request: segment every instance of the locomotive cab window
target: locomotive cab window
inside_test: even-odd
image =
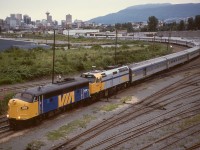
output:
[[[88,80],[90,83],[94,83],[96,79],[94,75],[88,75],[82,74],[81,77],[88,79]]]
[[[103,78],[107,76],[105,75],[107,74],[103,73],[101,74]]]
[[[117,74],[117,71],[116,71],[112,73],[114,74],[113,75]]]
[[[19,93],[15,95],[14,98],[16,98],[26,102],[32,103],[34,99],[34,96],[32,94],[26,93]]]
[[[97,78],[96,80],[96,84],[97,83],[101,82],[101,78]]]

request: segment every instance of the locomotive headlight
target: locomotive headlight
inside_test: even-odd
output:
[[[13,99],[12,102],[15,106],[16,102],[15,99],[14,101]]]
[[[21,109],[23,110],[27,110],[28,108],[28,106],[22,106]]]

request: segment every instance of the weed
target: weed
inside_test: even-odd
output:
[[[24,50],[17,48],[12,48],[4,51],[5,52],[0,52],[0,85],[7,84],[12,84],[29,80],[35,79],[39,77],[43,77],[51,75],[52,65],[52,49],[46,50],[40,48],[36,48],[32,50]],[[86,49],[82,48],[78,49],[72,49],[65,51],[61,49],[56,49],[55,60],[55,73],[58,74],[67,75],[84,71],[91,70],[93,65],[97,67],[97,69],[112,65],[115,63],[115,48],[102,48],[98,42],[105,42],[105,40],[99,41],[95,39],[90,39],[78,38],[77,41],[94,41],[98,43],[90,49]],[[164,55],[166,55],[168,52],[165,47],[159,44],[155,44],[154,46],[148,44],[143,47],[139,46],[145,44],[142,42],[131,42],[119,41],[119,44],[123,45],[116,50],[116,57],[117,63],[123,65],[129,63],[137,62],[148,59]],[[133,46],[131,47],[127,46],[128,43],[137,43],[138,46]],[[59,35],[57,39],[64,39],[67,38]],[[50,38],[51,34],[47,37]]]
[[[114,110],[120,106],[120,104],[107,104],[109,105],[105,105],[101,107],[100,106],[100,110],[105,111],[110,111]]]
[[[132,96],[128,96],[121,98],[120,102],[123,103],[124,103],[131,100],[132,98]]]
[[[200,114],[197,114],[197,115],[191,118],[187,119],[183,122],[182,123],[179,127],[182,129],[189,126],[194,124],[200,122]]]
[[[6,95],[5,93],[4,100],[0,100],[1,101],[0,106],[0,114],[5,114],[6,110],[7,112],[8,106],[8,102],[14,95],[14,93],[7,93]]]
[[[36,140],[34,141],[33,141],[27,145],[26,150],[38,150],[43,146],[45,146],[45,143],[41,141]]]
[[[75,120],[71,122],[66,125],[62,126],[57,130],[51,131],[46,134],[48,140],[53,140],[51,141],[57,140],[61,138],[63,138],[67,136],[67,134],[68,134],[79,128],[86,128],[86,125],[90,122],[95,119],[95,117],[88,115],[84,115],[83,118],[82,118],[79,120]]]

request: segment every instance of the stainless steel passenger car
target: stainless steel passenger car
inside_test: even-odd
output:
[[[188,52],[186,51],[183,51],[179,52],[171,54],[164,56],[167,60],[167,68],[170,68],[177,65],[185,62],[188,61]]]
[[[139,80],[156,73],[164,70],[167,69],[167,59],[163,57],[157,57],[159,58],[152,59],[138,63],[129,65],[131,76],[132,77],[131,82],[133,82]]]
[[[191,48],[184,51],[188,52],[188,56],[189,60],[194,58],[200,55],[200,48],[196,47],[192,47],[194,48]]]

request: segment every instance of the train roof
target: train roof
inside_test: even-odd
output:
[[[93,75],[99,73],[101,73],[105,70],[93,70],[89,72],[82,73],[82,75]]]
[[[74,78],[66,79],[66,80],[55,83],[48,84],[43,86],[39,86],[26,89],[27,90],[22,91],[22,93],[28,93],[35,96],[44,95],[42,94],[50,93],[55,91],[71,89],[71,88],[81,86],[79,85],[89,84],[89,81],[86,79],[82,78],[78,77],[80,78]]]
[[[187,51],[182,51],[174,53],[164,56],[162,56],[168,59],[170,59],[180,56],[182,56],[188,53]]]
[[[189,53],[200,50],[200,48],[196,46],[197,47],[193,47],[183,51],[188,52],[189,52]]]
[[[113,69],[105,71],[104,71],[100,74],[106,74],[104,75],[113,74],[113,72],[117,71],[121,72],[129,70],[128,66],[123,66]]]
[[[127,70],[129,70],[128,66],[122,66],[117,68],[106,70],[96,70],[89,72],[83,73],[82,75],[88,76],[92,75],[101,74],[102,75],[103,74],[107,74],[105,75],[111,74],[115,71],[117,71],[121,72]]]
[[[138,63],[130,64],[129,67],[130,68],[133,70],[134,69],[142,68],[153,64],[160,63],[166,61],[166,58],[162,57],[157,57],[159,58],[156,58],[144,61]]]

